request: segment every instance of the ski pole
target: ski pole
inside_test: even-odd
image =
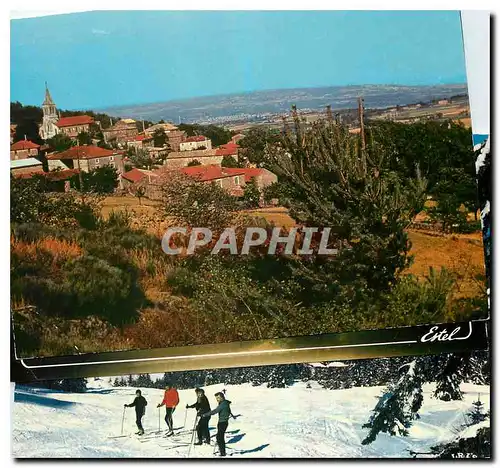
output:
[[[188,451],[187,458],[189,458],[192,446],[193,446],[194,442],[195,435],[196,431],[196,426],[198,419],[198,415],[196,415],[194,424],[193,428],[191,441],[189,446]]]
[[[160,417],[160,413],[161,411],[159,407],[158,409],[158,433],[162,432],[161,431],[160,424],[161,415]]]
[[[126,407],[124,405],[122,418],[121,431],[121,435],[123,435],[124,426],[124,422],[125,414]]]

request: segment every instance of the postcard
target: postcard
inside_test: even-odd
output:
[[[353,347],[378,345],[400,346],[389,355],[453,352],[477,333],[485,335],[488,303],[481,222],[486,206],[477,197],[476,171],[460,11],[94,11],[11,21],[11,300],[14,354],[31,373],[51,366],[65,373],[70,362],[89,363],[111,359],[106,352],[133,352],[142,363],[157,359],[152,350],[163,349],[163,359],[180,358],[174,370],[228,367],[224,361],[191,362],[191,356],[224,354],[232,366],[260,364],[271,351],[277,363],[311,360],[310,355],[293,355],[296,348],[326,352],[342,346],[343,355],[324,355],[322,360],[357,357]],[[443,341],[456,348],[428,348]],[[281,360],[277,357],[284,349],[290,354]]]

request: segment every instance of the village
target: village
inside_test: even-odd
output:
[[[106,166],[116,169],[117,178],[116,195],[139,195],[150,200],[161,200],[162,186],[170,180],[173,173],[181,173],[200,183],[215,183],[235,197],[243,197],[246,184],[253,180],[261,194],[264,188],[277,181],[277,176],[268,170],[248,163],[240,153],[238,142],[245,135],[237,133],[228,141],[215,147],[210,139],[203,135],[190,136],[171,123],[161,122],[145,127],[145,123],[126,118],[115,121],[111,120],[108,128],[102,128],[101,123],[89,115],[61,116],[47,87],[43,104],[43,120],[39,127],[39,134],[44,143],[40,145],[26,138],[14,142],[16,127],[11,124],[11,173],[14,177],[29,178],[36,176],[43,176],[53,183],[54,190],[67,192],[75,188],[71,181],[81,173],[88,173]],[[71,142],[69,148],[56,152],[50,143],[55,136],[60,136]]]

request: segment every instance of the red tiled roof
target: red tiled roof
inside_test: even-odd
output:
[[[231,141],[225,144],[219,146],[219,148],[232,149],[237,149],[241,146]]]
[[[186,138],[185,141],[186,142],[197,142],[206,141],[207,139],[208,138],[202,135],[198,135],[200,136],[191,136]]]
[[[37,149],[41,146],[28,140],[19,140],[21,141],[16,142],[11,145],[11,151],[26,150],[33,149]]]
[[[63,117],[61,118],[57,121],[56,126],[61,127],[73,126],[80,125],[90,124],[94,122],[93,118],[87,115],[77,115],[79,116]]]
[[[143,172],[136,168],[134,168],[122,174],[122,178],[123,178],[133,183],[135,183],[141,180],[146,176]]]
[[[204,182],[209,181],[216,180],[233,176],[238,175],[243,175],[242,169],[240,172],[235,171],[227,172],[227,169],[216,165],[205,165],[201,166],[197,166],[185,167],[181,169],[181,172],[200,181]]]
[[[259,168],[223,168],[225,172],[226,172],[232,175],[240,175],[244,174],[245,176],[245,182],[248,182],[253,178],[263,174],[264,170],[265,169]]]
[[[65,151],[51,154],[47,155],[47,159],[53,160],[72,159],[91,159],[103,157],[107,157],[120,154],[122,153],[120,151],[110,150],[96,146],[92,145],[84,145],[82,146],[74,146]]]
[[[237,154],[240,147],[239,145],[231,142],[226,144],[218,146],[216,154],[220,156],[233,155]]]

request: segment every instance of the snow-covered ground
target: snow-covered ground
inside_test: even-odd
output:
[[[309,389],[303,382],[284,389],[269,389],[264,386],[254,387],[249,384],[226,386],[227,398],[232,401],[232,414],[239,415],[236,420],[230,420],[226,436],[228,455],[235,457],[410,457],[409,450],[425,452],[433,445],[454,439],[464,423],[464,414],[470,410],[479,393],[484,404],[485,410],[489,410],[489,387],[467,384],[461,386],[465,393],[463,401],[442,402],[431,397],[433,385],[424,386],[425,398],[419,420],[414,423],[408,437],[392,437],[382,433],[372,445],[364,446],[360,444],[368,431],[361,426],[367,422],[383,387],[354,388],[345,390],[325,390],[313,381]],[[132,403],[136,388],[112,388],[108,379],[96,380],[90,379],[87,393],[76,394],[16,386],[13,407],[12,450],[15,457],[188,457],[189,445],[173,446],[190,442],[191,437],[188,433],[176,435],[176,441],[159,436],[147,438],[148,434],[158,429],[158,411],[155,405],[162,400],[163,391],[158,389],[141,389],[149,404],[143,422],[146,434],[142,440],[133,434],[136,430],[134,408],[126,408],[124,430],[128,437],[108,438],[120,435],[124,403]],[[193,390],[180,390],[180,403],[174,415],[174,426],[179,429],[184,423],[186,403],[193,404],[196,396]],[[213,448],[208,446],[194,447],[189,452],[189,457],[213,457]],[[214,393],[223,389],[223,385],[215,385],[204,388],[211,404],[215,408]],[[187,411],[186,430],[193,427],[195,411],[191,409]],[[210,426],[214,442],[217,417],[211,417]],[[161,408],[161,429],[165,429],[164,408]]]

